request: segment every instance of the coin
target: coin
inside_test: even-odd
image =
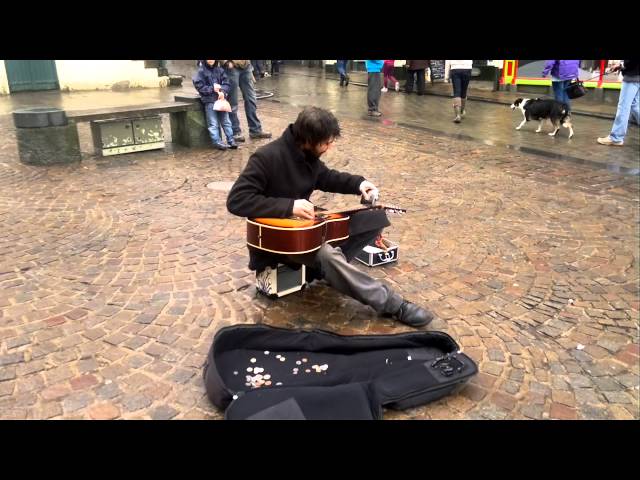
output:
[[[296,364],[298,365],[301,365],[302,362],[298,360],[297,362],[296,360]]]
[[[310,369],[306,369],[305,371],[306,373],[310,373]]]
[[[281,386],[282,384],[282,382],[278,382],[277,381],[276,386]]]
[[[270,386],[272,383],[271,381],[266,381],[265,384],[266,386]]]
[[[269,380],[271,377],[271,375],[267,374],[262,377],[266,380]]]
[[[302,362],[306,363],[308,361],[307,358],[303,358],[302,361]]]
[[[410,361],[413,359],[411,358],[413,357],[409,356],[406,358]]]
[[[233,395],[233,400],[237,400],[238,399],[238,395]]]
[[[264,351],[264,355],[269,355],[270,352],[268,351]]]
[[[234,371],[233,373],[234,375],[238,375],[238,371]]]
[[[276,358],[278,358],[278,360],[281,356],[279,353],[277,356],[276,354]]]
[[[248,367],[247,370],[247,372],[252,372],[253,370],[253,368],[252,367]]]
[[[287,359],[284,357],[280,357],[280,361],[283,362]]]
[[[245,384],[247,387],[252,386],[252,384],[248,382],[249,383],[245,383]]]
[[[326,371],[328,369],[328,365],[327,364],[323,364],[325,365],[320,366],[320,369],[324,371]]]
[[[256,363],[256,358],[251,358],[250,361],[252,363]]]

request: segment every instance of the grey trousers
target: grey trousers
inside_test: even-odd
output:
[[[376,73],[368,73],[368,89],[367,93],[368,111],[379,111],[379,102],[381,97],[382,79],[382,75],[381,71]]]
[[[339,247],[334,247],[326,243],[319,250],[310,255],[288,257],[297,263],[303,263],[317,272],[331,286],[340,292],[370,306],[379,314],[393,314],[398,311],[403,301],[402,297],[383,283],[371,277],[353,265],[349,263],[361,249],[377,236],[381,230],[352,236],[346,243]]]

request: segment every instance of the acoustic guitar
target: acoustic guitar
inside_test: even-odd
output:
[[[404,214],[407,210],[392,206],[376,204],[374,205],[362,205],[337,211],[317,211],[315,219],[311,220],[296,218],[247,218],[247,244],[258,249],[277,254],[302,254],[312,252],[320,248],[324,242],[340,242],[346,240],[349,236],[349,226],[350,214],[365,210],[382,209]]]

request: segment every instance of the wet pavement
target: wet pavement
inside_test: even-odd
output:
[[[339,89],[337,84],[311,77],[284,76],[259,81],[258,87],[275,91],[274,97],[259,102],[259,114],[266,130],[279,134],[296,116],[301,105],[313,103],[336,110],[344,133],[325,159],[331,167],[365,175],[380,186],[383,200],[409,209],[405,216],[393,216],[386,236],[400,244],[399,263],[367,270],[409,298],[432,309],[439,317],[427,329],[449,332],[478,363],[481,372],[459,393],[419,408],[385,413],[388,419],[530,418],[640,419],[638,392],[640,387],[638,318],[639,178],[612,172],[595,165],[528,153],[527,146],[627,168],[638,143],[615,149],[594,145],[585,132],[602,128],[610,122],[586,117],[577,119],[576,139],[550,138],[526,130],[512,131],[517,123],[507,108],[473,103],[462,126],[450,123],[448,99],[384,94],[382,122],[364,116],[365,88]],[[206,398],[200,372],[215,331],[231,324],[254,322],[292,328],[322,328],[344,334],[391,333],[411,330],[320,284],[273,302],[256,294],[252,272],[248,272],[243,219],[231,216],[225,209],[226,192],[207,188],[209,182],[232,182],[261,141],[245,143],[239,151],[190,150],[171,145],[164,151],[151,151],[104,158],[93,158],[88,125],[79,126],[84,162],[74,166],[35,167],[19,164],[11,116],[0,116],[0,418],[223,418]],[[40,94],[0,98],[0,110],[6,113],[19,104],[45,104],[72,109],[164,101],[177,92],[176,88],[117,93]],[[315,193],[313,202],[338,207],[353,200],[336,194]]]
[[[443,96],[407,94],[400,92],[390,91],[383,93],[380,108],[384,115],[377,121],[422,129],[427,132],[446,135],[450,138],[468,139],[481,142],[487,145],[498,145],[559,160],[583,164],[626,174],[638,175],[640,171],[640,129],[634,125],[630,125],[624,148],[615,149],[597,144],[596,138],[609,134],[613,121],[605,119],[574,115],[574,137],[568,140],[568,131],[562,127],[556,138],[545,135],[551,130],[548,124],[543,127],[543,132],[535,134],[538,122],[529,122],[519,131],[515,130],[523,118],[519,111],[513,111],[506,105],[469,100],[466,117],[461,124],[452,123],[453,111],[450,99]],[[258,83],[259,88],[274,91],[275,95],[271,100],[296,105],[311,103],[323,104],[340,115],[366,119],[366,88],[355,85],[340,88],[337,81],[329,80],[315,74],[289,67],[286,73],[276,78],[261,79]]]
[[[380,107],[384,117],[373,120],[366,116],[366,88],[357,85],[341,88],[333,75],[315,69],[287,66],[286,74],[259,80],[257,88],[273,92],[274,96],[265,100],[298,106],[312,103],[325,106],[340,115],[415,128],[422,131],[458,139],[478,141],[486,145],[498,145],[515,150],[630,175],[640,175],[640,129],[635,125],[630,125],[624,147],[608,147],[597,144],[596,138],[609,134],[613,121],[607,119],[578,115],[574,116],[574,137],[568,140],[568,130],[562,128],[555,138],[545,134],[551,130],[548,124],[544,126],[543,132],[536,134],[537,122],[529,122],[519,131],[514,130],[522,120],[521,112],[510,110],[506,105],[483,101],[469,101],[465,120],[460,124],[453,123],[451,100],[443,96],[430,95],[420,96],[392,91],[383,94]],[[44,105],[71,110],[169,101],[179,93],[196,93],[189,81],[190,69],[182,87],[155,89],[140,89],[121,92],[100,91],[67,93],[53,92],[22,93],[0,97],[0,115],[9,113],[16,108]],[[486,95],[514,95],[509,92],[485,92]],[[438,89],[448,88],[439,84]]]
[[[469,86],[468,96],[470,100],[507,105],[511,104],[515,99],[527,97],[531,98],[540,97],[553,98],[553,95],[546,95],[542,93],[531,93],[512,91],[493,91],[493,82],[472,80]],[[603,102],[597,100],[595,94],[590,92],[584,97],[572,101],[573,114],[592,116],[605,119],[614,120],[618,102],[612,103],[611,101]],[[289,66],[286,72],[291,74],[323,77],[329,80],[339,81],[339,76],[331,72],[324,72],[319,69],[313,69]],[[427,82],[424,94],[451,97],[452,95],[452,87],[450,83],[440,82],[431,83]],[[350,72],[351,83],[356,85],[365,86],[367,82],[367,74],[363,72]],[[400,86],[401,90],[405,87],[402,80]]]

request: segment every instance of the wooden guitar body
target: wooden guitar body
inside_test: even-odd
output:
[[[349,214],[360,211],[374,209],[382,209],[403,212],[407,210],[383,205],[368,206],[359,206],[340,211],[326,211],[318,213],[314,220],[307,220],[295,218],[247,218],[247,244],[258,249],[277,254],[305,254],[319,249],[324,242],[339,243],[349,238]]]
[[[300,254],[312,252],[319,249],[324,242],[337,242],[345,240],[349,237],[349,216],[338,214],[333,214],[320,219],[310,220],[269,218],[259,218],[247,219],[247,244],[256,248],[273,253],[284,254]]]

